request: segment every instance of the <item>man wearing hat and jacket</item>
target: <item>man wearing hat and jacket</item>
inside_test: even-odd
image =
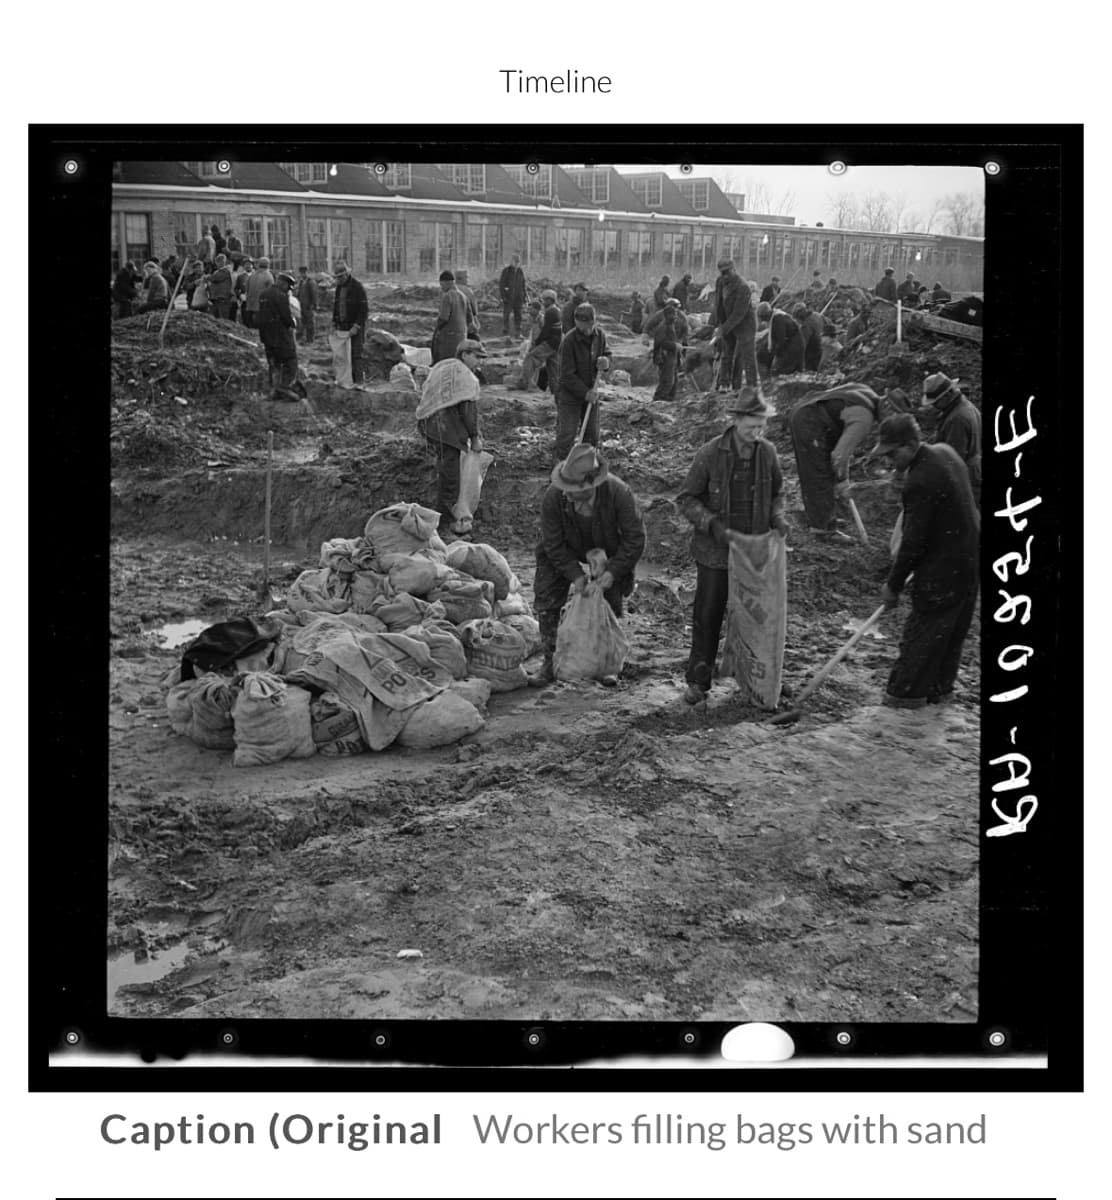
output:
[[[980,518],[971,490],[968,473],[954,449],[947,444],[922,445],[918,424],[910,414],[902,413],[884,419],[875,453],[886,456],[895,470],[907,472],[903,493],[903,529],[901,543],[881,595],[887,608],[896,608],[900,594],[910,579],[911,610],[902,633],[898,660],[890,673],[884,704],[895,707],[916,708],[945,699],[953,694],[964,640],[972,623],[977,600]]]
[[[767,335],[761,337],[761,346],[756,350],[758,363],[766,365],[771,376],[794,373],[803,370],[804,343],[800,328],[793,317],[781,309],[774,309],[769,302],[760,302],[757,309],[758,320],[768,320]]]
[[[580,282],[573,285],[573,294],[571,298],[563,307],[561,311],[562,329],[565,334],[572,331],[575,326],[575,311],[581,305],[587,303],[589,292],[586,284]]]
[[[513,253],[510,263],[503,268],[499,278],[499,290],[503,308],[503,335],[509,335],[511,314],[513,321],[513,336],[520,336],[522,312],[527,292],[524,272],[520,265],[520,256]]]
[[[959,379],[950,380],[943,372],[927,376],[923,384],[923,403],[934,407],[941,417],[933,438],[933,444],[946,444],[951,446],[966,465],[974,498],[979,511],[981,488],[981,450],[982,432],[980,411],[958,390]]]
[[[687,688],[684,698],[690,705],[704,702],[712,682],[728,594],[728,559],[730,531],[756,536],[774,530],[786,538],[789,527],[783,512],[782,472],[774,445],[761,436],[774,409],[761,398],[754,386],[744,386],[725,404],[732,423],[723,434],[707,443],[698,451],[675,503],[694,527],[692,549],[698,570],[692,622],[692,642],[685,677]]]
[[[289,297],[291,289],[297,285],[292,273],[280,272],[276,281],[264,290],[259,298],[258,327],[261,341],[265,348],[273,391],[269,399],[274,400],[297,400],[305,395],[304,385],[298,381],[298,363],[294,330],[295,322],[290,308]]]
[[[544,664],[529,680],[530,686],[545,686],[554,679],[553,661],[560,614],[571,590],[582,591],[588,582],[581,566],[590,550],[598,547],[607,553],[607,565],[597,582],[616,617],[623,613],[623,598],[633,592],[634,569],[645,548],[644,523],[632,489],[611,473],[595,447],[579,443],[552,471],[550,484],[542,497],[540,537],[536,549],[536,569],[534,579],[534,601],[544,649]]]
[[[448,269],[440,273],[441,300],[431,346],[433,363],[455,357],[459,344],[467,337],[468,310],[466,297],[456,286],[454,273]]]
[[[745,280],[737,273],[732,258],[721,258],[718,264],[719,276],[716,282],[714,304],[708,323],[715,331],[721,347],[721,356],[717,390],[734,390],[741,386],[743,375],[745,383],[755,388],[758,381],[755,351],[756,322],[750,290]]]
[[[578,306],[575,312],[575,328],[562,338],[559,356],[559,373],[556,396],[557,409],[555,455],[562,460],[571,449],[588,408],[591,412],[582,439],[597,447],[599,438],[598,400],[595,385],[598,373],[609,369],[608,347],[603,331],[595,326],[595,311],[591,305],[585,303]]]
[[[540,329],[523,362],[519,386],[521,390],[530,390],[536,380],[542,367],[546,367],[550,389],[555,392],[556,359],[562,340],[561,316],[555,291],[546,288],[541,294],[542,311],[540,315]]]
[[[350,350],[352,380],[356,385],[364,381],[363,351],[365,330],[369,309],[366,292],[361,282],[353,276],[346,261],[341,260],[334,263],[334,274],[335,286],[333,312],[333,326],[338,332],[351,331]]]
[[[652,399],[665,401],[674,400],[676,396],[681,351],[688,343],[688,325],[679,300],[673,296],[666,300],[663,309],[653,314],[644,326],[644,333],[653,337],[652,361],[658,370],[658,383]]]
[[[479,426],[478,404],[480,382],[478,372],[481,359],[488,356],[480,341],[465,339],[458,344],[455,357],[441,360],[432,366],[424,384],[416,412],[418,428],[437,457],[438,485],[436,508],[441,514],[440,527],[456,533],[468,532],[471,521],[459,522],[452,511],[459,498],[461,453],[465,450],[477,451],[483,449]]]

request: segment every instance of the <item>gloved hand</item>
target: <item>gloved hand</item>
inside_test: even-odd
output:
[[[610,368],[610,359],[606,356],[600,356],[597,361],[597,367],[600,372],[607,372]]]
[[[716,542],[724,545],[727,541],[727,532],[726,527],[718,518],[712,518],[708,526],[708,530]]]
[[[836,482],[834,488],[834,494],[836,498],[843,499],[849,496],[852,486],[848,479]]]
[[[882,590],[881,599],[886,609],[893,609],[897,606],[899,599],[899,594],[893,591],[886,582]]]

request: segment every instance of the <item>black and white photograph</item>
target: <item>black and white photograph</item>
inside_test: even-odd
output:
[[[888,163],[776,162],[334,161],[327,148],[285,162],[258,154],[190,162],[131,150],[113,164],[103,277],[111,372],[110,659],[106,1007],[121,1018],[597,1022],[787,1022],[975,1025],[979,1018],[982,340],[993,311],[985,296],[986,166],[916,164],[912,146]]]

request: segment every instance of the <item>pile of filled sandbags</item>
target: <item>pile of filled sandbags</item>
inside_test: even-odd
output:
[[[508,562],[493,546],[460,541],[447,546],[437,533],[439,513],[407,502],[374,512],[359,539],[336,538],[322,543],[319,566],[301,573],[289,590],[285,608],[269,614],[263,630],[271,638],[266,655],[251,659],[252,671],[232,663],[193,679],[175,679],[166,699],[173,729],[208,748],[235,749],[234,765],[260,765],[313,754],[343,755],[382,750],[394,742],[419,749],[452,743],[482,728],[490,692],[510,691],[528,684],[522,663],[540,646],[539,626]]]

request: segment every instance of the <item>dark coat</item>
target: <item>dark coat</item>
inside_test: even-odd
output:
[[[952,447],[967,467],[974,496],[979,502],[981,486],[982,444],[982,427],[981,414],[969,400],[958,392],[945,398],[950,402],[939,409],[941,417],[932,444],[946,444]]]
[[[735,336],[741,333],[755,333],[756,321],[751,294],[747,283],[737,272],[729,275],[720,275],[715,286],[715,301],[709,323],[725,336]]]
[[[232,299],[233,283],[232,271],[226,266],[217,269],[209,276],[208,283],[209,297],[211,301]]]
[[[574,329],[574,315],[575,309],[581,304],[587,301],[579,299],[573,295],[571,299],[564,305],[561,311],[562,328],[564,333],[567,333]]]
[[[775,310],[770,320],[772,367],[775,372],[781,374],[793,373],[801,370],[803,365],[804,343],[799,325],[789,314],[781,310]]]
[[[552,304],[543,310],[541,317],[542,323],[540,332],[537,337],[536,343],[551,346],[554,352],[558,352],[563,336],[561,314],[560,310],[556,304]]]
[[[679,347],[688,345],[689,327],[687,321],[682,312],[677,311],[670,328],[665,316],[666,310],[660,310],[652,315],[644,325],[643,332],[653,337],[653,356],[655,362],[661,350],[678,354]]]
[[[655,290],[653,294],[654,305],[657,310],[662,309],[670,295],[667,285],[661,283]]]
[[[297,352],[294,331],[294,321],[290,308],[288,294],[281,285],[274,283],[267,287],[260,296],[259,305],[258,328],[261,341],[275,359],[281,360],[296,359]]]
[[[977,583],[980,533],[980,518],[970,486],[969,473],[956,452],[948,445],[921,445],[908,467],[903,494],[903,532],[899,551],[888,576],[888,586],[899,594],[913,572],[910,590],[913,608],[920,611],[950,607],[966,599]]]
[[[766,302],[770,303],[776,299],[780,292],[780,288],[774,284],[770,283],[765,286],[760,295],[760,302]]]
[[[333,308],[333,322],[338,330],[347,330],[357,325],[365,328],[369,310],[366,292],[361,282],[350,273],[345,283],[336,285]],[[341,318],[341,301],[343,297],[346,302],[346,313]]]
[[[695,528],[692,540],[692,552],[697,563],[711,568],[728,569],[728,543],[718,541],[711,529],[711,520],[717,520],[729,527],[729,483],[739,460],[732,428],[699,448],[683,486],[676,498],[676,504]],[[782,514],[784,506],[782,487],[783,477],[775,447],[762,437],[756,440],[755,488],[752,529],[740,531],[751,534],[763,534],[770,530],[773,518]]]
[[[918,295],[916,287],[912,281],[904,280],[897,286],[896,293],[896,298],[906,304],[913,302],[918,304]]]
[[[560,348],[560,364],[557,402],[584,401],[588,391],[594,387],[598,371],[597,358],[609,354],[604,332],[596,326],[588,337],[576,329],[564,335]]]
[[[561,606],[569,583],[578,579],[582,573],[579,563],[586,562],[586,549],[573,507],[564,491],[550,484],[542,497],[540,538],[536,548],[537,567],[534,579],[535,607],[540,610]],[[592,541],[594,546],[605,550],[608,556],[607,566],[621,595],[630,595],[634,586],[634,569],[644,550],[645,532],[643,520],[632,490],[621,480],[611,474],[598,486],[592,521]]]
[[[437,321],[432,340],[432,356],[434,362],[454,357],[460,342],[467,336],[468,318],[467,298],[454,284],[441,294]]]
[[[319,289],[315,280],[310,275],[298,281],[297,288],[297,297],[303,314],[311,313],[316,309],[319,298]]]
[[[672,290],[672,297],[679,300],[682,309],[686,310],[692,284],[681,279],[680,281],[675,284]]]
[[[893,276],[886,276],[877,282],[874,289],[874,294],[880,297],[893,302],[897,299],[897,285]]]
[[[477,401],[468,400],[444,409],[440,409],[429,416],[418,421],[418,429],[428,440],[450,446],[462,451],[467,449],[468,443],[479,436],[478,413]]]
[[[510,264],[503,269],[499,278],[499,288],[501,297],[504,303],[523,302],[526,296],[526,285],[524,272],[521,267]]]
[[[139,293],[136,284],[138,276],[125,266],[116,274],[112,289],[112,299],[121,303],[132,300],[137,298]]]

